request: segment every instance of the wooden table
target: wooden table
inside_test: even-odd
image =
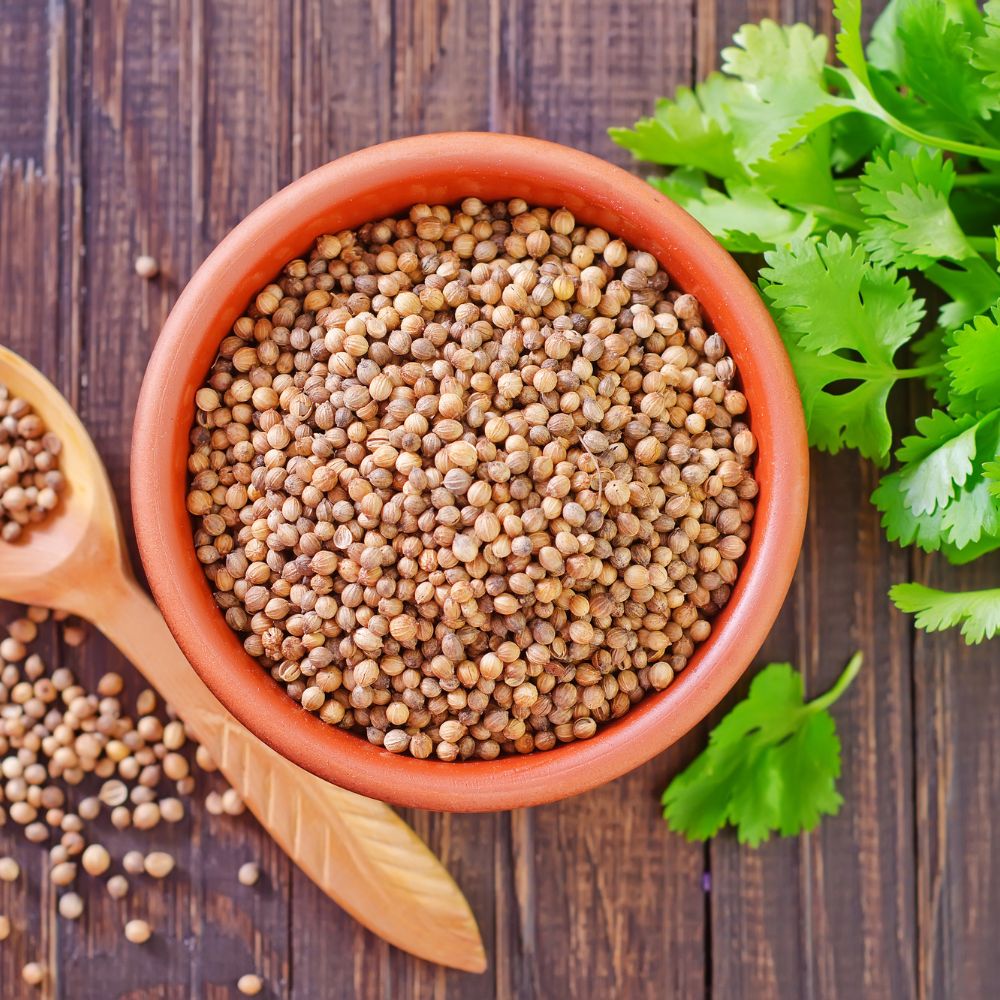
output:
[[[43,956],[55,972],[50,995],[83,1000],[232,996],[237,976],[256,969],[267,979],[267,996],[298,998],[621,998],[980,997],[995,994],[1000,967],[1000,852],[992,842],[1000,796],[1000,673],[995,644],[970,651],[953,636],[926,637],[888,607],[889,583],[913,577],[939,585],[987,586],[998,562],[958,572],[887,544],[868,498],[878,476],[852,454],[815,458],[809,526],[796,583],[758,662],[787,658],[804,667],[811,692],[827,687],[856,647],[868,660],[850,695],[836,708],[844,749],[844,811],[813,834],[747,851],[728,834],[703,847],[672,836],[658,816],[657,793],[704,744],[705,726],[637,772],[595,792],[549,808],[482,816],[409,815],[465,889],[481,923],[491,966],[482,978],[445,971],[396,952],[355,925],[296,871],[250,819],[214,818],[200,808],[179,828],[158,830],[147,840],[177,853],[180,871],[163,886],[144,883],[130,905],[157,926],[155,941],[140,950],[121,937],[122,911],[93,880],[79,879],[89,912],[79,924],[57,919],[41,851],[0,831],[0,846],[18,853],[28,877],[0,889],[0,908],[28,927],[0,947],[0,997],[39,996],[19,982],[22,963]],[[826,0],[373,0],[50,0],[8,0],[0,6],[0,337],[51,375],[81,412],[110,470],[126,517],[130,425],[143,367],[168,310],[193,269],[244,214],[291,179],[340,154],[395,136],[445,129],[495,129],[556,139],[628,165],[604,131],[648,111],[654,98],[711,70],[721,46],[742,21],[767,16],[831,27]],[[81,652],[53,651],[92,681],[106,668],[127,669],[121,658],[97,636]],[[133,273],[134,258],[147,251],[159,258],[163,276],[147,284]],[[237,886],[236,867],[259,859],[266,876],[255,891]],[[106,835],[120,856],[135,836]]]

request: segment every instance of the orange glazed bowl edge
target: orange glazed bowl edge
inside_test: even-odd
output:
[[[133,515],[141,556],[153,595],[182,651],[222,704],[255,735],[300,766],[342,787],[398,805],[450,811],[489,811],[547,803],[594,788],[646,762],[688,732],[726,695],[758,651],[777,616],[793,576],[805,526],[808,486],[808,452],[801,404],[790,363],[766,307],[738,265],[693,218],[645,182],[589,154],[540,140],[490,133],[444,133],[402,139],[355,152],[316,169],[268,199],[232,231],[197,270],[168,317],[146,370],[135,419],[131,465]],[[697,297],[711,326],[723,336],[736,363],[758,446],[755,472],[760,488],[749,546],[728,606],[714,619],[712,632],[666,691],[648,694],[621,719],[602,725],[593,738],[526,755],[451,763],[394,755],[305,711],[246,653],[215,603],[194,550],[190,519],[185,507],[188,437],[194,414],[194,395],[209,370],[221,342],[258,290],[275,276],[288,260],[306,253],[317,236],[399,213],[417,202],[453,204],[473,194],[487,202],[520,197],[535,205],[566,206],[583,224],[596,225],[659,258],[674,286]]]

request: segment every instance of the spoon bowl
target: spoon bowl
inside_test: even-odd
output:
[[[14,352],[0,344],[0,379],[14,395],[25,399],[64,445],[59,461],[67,483],[56,509],[40,523],[29,525],[16,542],[0,544],[0,599],[42,605],[89,618],[96,598],[95,589],[104,581],[132,578],[127,566],[121,526],[112,489],[102,462],[84,425],[57,388],[40,372]]]

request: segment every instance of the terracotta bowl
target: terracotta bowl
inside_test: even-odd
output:
[[[695,726],[727,693],[755,655],[776,618],[792,578],[804,530],[808,483],[808,458],[803,416],[791,367],[767,310],[737,264],[694,219],[643,181],[588,154],[543,141],[499,134],[453,133],[408,138],[356,152],[317,169],[273,196],[236,227],[197,270],[166,322],[146,371],[135,421],[131,473],[134,519],[141,555],[154,596],[183,652],[217,697],[248,729],[289,759],[338,785],[398,805],[450,811],[488,811],[546,803],[596,787],[651,759]],[[676,286],[698,297],[712,326],[723,335],[738,366],[760,450],[756,469],[760,490],[752,538],[733,596],[707,639],[669,689],[644,699],[623,718],[600,728],[594,738],[535,754],[452,764],[393,755],[302,710],[245,652],[215,604],[194,552],[185,501],[186,454],[195,391],[210,367],[219,344],[255,293],[291,259],[306,252],[316,236],[393,214],[415,203],[454,203],[471,194],[488,201],[521,196],[533,204],[568,207],[582,222],[600,226],[658,257]]]

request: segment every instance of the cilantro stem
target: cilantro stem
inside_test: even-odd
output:
[[[806,704],[803,709],[810,713],[818,712],[827,709],[839,699],[849,686],[857,675],[862,664],[863,656],[859,650],[850,660],[841,675],[830,689],[824,694],[819,696]]]
[[[994,173],[984,171],[957,175],[954,182],[956,187],[1000,186],[1000,173]]]
[[[993,255],[997,249],[997,244],[996,237],[978,236],[965,236],[969,245],[978,252]]]
[[[854,214],[831,206],[796,203],[795,208],[806,212],[810,212],[832,223],[837,224],[847,229],[855,231],[861,229],[865,222],[864,217],[859,214]]]
[[[925,145],[984,160],[1000,160],[1000,149],[946,139],[928,134],[913,128],[886,112],[885,115],[877,116],[907,137]]]
[[[938,363],[930,364],[914,368],[904,369],[896,369],[893,374],[896,379],[900,379],[919,378],[936,373],[944,369],[946,361],[942,360]]]

